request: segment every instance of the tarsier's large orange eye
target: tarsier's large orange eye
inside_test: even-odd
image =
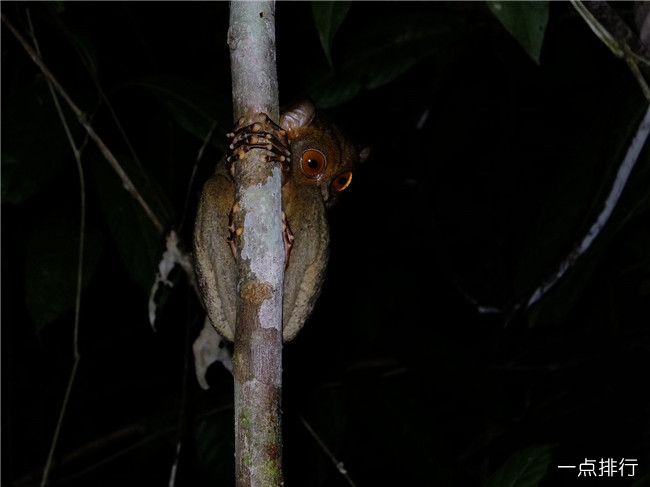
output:
[[[332,187],[336,192],[340,192],[344,190],[348,187],[351,182],[352,178],[352,171],[347,171],[338,175],[332,182]]]
[[[315,178],[322,174],[326,165],[326,159],[323,153],[317,150],[310,149],[304,152],[301,159],[301,166],[303,171],[308,177]]]

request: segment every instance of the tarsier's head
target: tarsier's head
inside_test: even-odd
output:
[[[290,167],[288,178],[297,185],[311,185],[319,188],[326,206],[331,206],[336,200],[338,195],[350,186],[355,165],[362,162],[368,157],[369,149],[366,147],[361,149],[348,141],[335,125],[317,115],[313,103],[308,100],[300,100],[283,111],[280,120],[280,125],[287,133],[291,149]]]

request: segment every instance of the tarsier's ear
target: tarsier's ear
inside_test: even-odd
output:
[[[310,124],[314,118],[315,114],[315,106],[309,99],[300,99],[293,103],[282,112],[280,119],[280,126],[287,131],[288,136],[291,140],[296,134],[296,132]]]

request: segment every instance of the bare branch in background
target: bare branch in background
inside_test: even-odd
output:
[[[104,143],[87,119],[83,111],[77,106],[45,64],[40,56],[6,17],[3,12],[1,17],[3,22],[9,29],[33,61],[36,64],[58,94],[66,103],[73,112],[79,122],[87,132],[89,137],[95,142],[103,155],[120,178],[125,188],[135,199],[140,205],[156,229],[161,233],[164,231],[164,225],[142,197],[133,183],[113,154]]]

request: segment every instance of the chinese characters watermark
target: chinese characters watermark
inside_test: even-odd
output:
[[[577,466],[575,465],[559,465],[558,468],[567,469],[579,469],[578,477],[585,476],[583,477],[597,476],[601,477],[626,476],[630,477],[635,475],[635,467],[638,466],[637,459],[624,459],[618,460],[610,458],[595,460],[585,459],[585,461]]]

